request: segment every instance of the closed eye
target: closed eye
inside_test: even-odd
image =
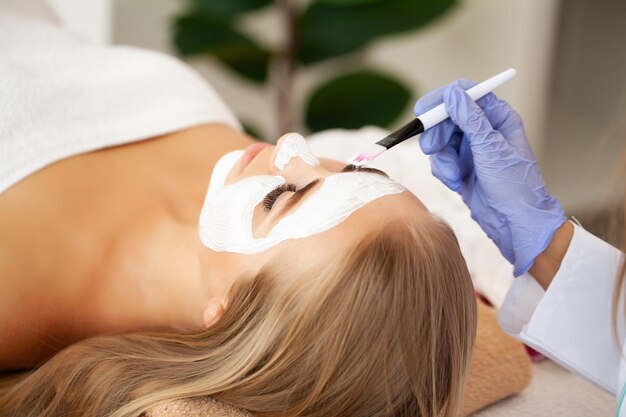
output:
[[[319,178],[311,182],[301,189],[296,191],[278,210],[279,211],[278,215],[286,213],[300,201],[314,186],[320,182]],[[383,171],[375,168],[365,167],[349,164],[341,170],[342,173],[349,172],[366,172],[375,173],[383,176],[389,178],[389,175]],[[278,192],[278,195],[285,191],[282,190]],[[271,207],[266,207],[267,212]]]
[[[281,184],[265,196],[262,203],[266,211],[270,211],[275,203],[279,196],[286,192],[296,192],[296,186],[293,184],[285,183]]]

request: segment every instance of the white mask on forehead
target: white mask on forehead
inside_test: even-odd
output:
[[[321,187],[310,195],[298,208],[282,218],[265,237],[253,238],[252,221],[255,208],[260,205],[267,194],[286,181],[281,175],[259,175],[245,178],[233,184],[223,185],[226,176],[243,152],[235,151],[223,156],[216,165],[200,217],[200,237],[203,244],[213,250],[246,254],[260,253],[286,240],[307,237],[327,230],[337,225],[362,206],[381,197],[402,192],[406,189],[392,180],[377,174],[366,172],[339,173],[323,178]],[[282,170],[292,157],[299,157],[310,166],[320,163],[311,152],[301,136],[291,133],[287,140],[283,140],[275,158],[275,165]]]

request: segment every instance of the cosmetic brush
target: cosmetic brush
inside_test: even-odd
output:
[[[406,140],[423,132],[450,117],[448,114],[443,103],[418,116],[414,119],[386,137],[351,157],[347,162],[354,165],[359,166],[371,163],[374,159],[389,149]],[[465,92],[475,101],[479,99],[516,75],[516,70],[511,68],[470,88]]]

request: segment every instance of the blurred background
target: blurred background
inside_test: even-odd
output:
[[[392,130],[411,119],[413,102],[422,94],[461,77],[481,81],[511,66],[517,69],[519,76],[496,91],[520,113],[550,192],[562,202],[568,214],[576,216],[591,231],[615,243],[621,239],[614,224],[623,209],[626,162],[624,145],[626,141],[626,0],[176,0],[50,0],[63,20],[75,31],[97,43],[128,45],[152,49],[181,57],[209,81],[252,134],[273,143],[283,131],[296,130],[305,134],[332,127],[356,128],[372,123]]]

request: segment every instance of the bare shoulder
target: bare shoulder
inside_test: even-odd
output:
[[[33,290],[34,282],[18,275],[4,274],[0,279],[0,284],[3,289],[3,295],[0,299],[0,371],[5,371],[23,369],[29,369],[37,366],[65,347],[70,342],[65,331],[54,334],[51,331],[60,311],[64,310],[55,306],[51,296],[47,300],[44,287]],[[11,268],[4,268],[4,272],[11,271]]]
[[[0,286],[2,293],[0,300],[0,371],[28,368],[32,368],[51,356],[66,345],[63,334],[52,335],[49,330],[64,310],[64,306],[60,305],[53,288],[58,285],[46,275],[42,275],[38,271],[47,261],[26,250],[19,239],[0,239]],[[0,230],[4,232],[10,227],[6,224]]]
[[[0,345],[0,372],[34,368],[44,362],[67,345],[63,341],[49,334],[42,328],[38,328],[27,320],[19,320],[14,314],[12,319],[8,320],[3,319],[0,323],[0,339],[2,342]]]
[[[141,317],[133,300],[140,298],[145,282],[138,280],[136,271],[163,271],[166,256],[156,257],[153,246],[130,243],[155,241],[143,238],[151,231],[162,231],[160,219],[155,228],[149,214],[154,209],[158,216],[165,212],[176,226],[182,219],[193,222],[194,230],[212,169],[215,163],[224,153],[247,146],[254,140],[225,125],[203,125],[148,140],[103,149],[63,159],[25,178],[0,194],[0,355],[0,371],[34,367],[71,343],[106,331],[141,328],[155,324]],[[100,314],[98,301],[107,300],[114,318]],[[129,298],[128,309],[121,309],[117,300]],[[126,269],[115,268],[120,264],[127,265]],[[162,241],[171,238],[161,233]],[[182,287],[170,280],[172,287]],[[134,290],[134,299],[128,295]],[[130,269],[128,259],[133,261]]]

